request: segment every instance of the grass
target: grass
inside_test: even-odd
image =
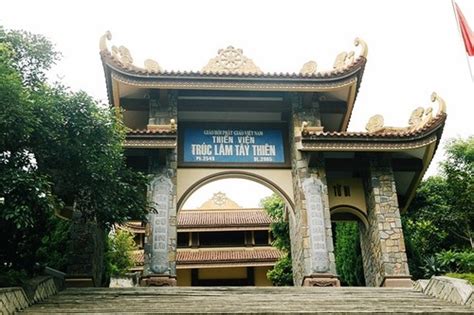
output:
[[[454,278],[462,279],[466,280],[472,285],[474,285],[474,273],[448,273],[444,276],[446,276]]]

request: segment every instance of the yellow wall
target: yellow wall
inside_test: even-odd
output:
[[[235,267],[233,268],[203,268],[198,270],[198,276],[200,280],[209,279],[247,279],[247,271],[245,267]]]
[[[180,286],[191,286],[192,282],[191,281],[191,269],[178,269],[177,272],[177,285]]]
[[[247,271],[246,267],[234,267],[230,268],[203,268],[198,270],[198,275],[200,280],[221,279],[243,279],[247,278]],[[271,281],[267,279],[266,274],[272,268],[269,266],[264,266],[262,267],[255,267],[255,286],[272,286]],[[192,286],[191,273],[191,269],[177,269],[177,286]]]
[[[366,214],[366,205],[363,185],[361,179],[357,178],[346,178],[348,179],[328,180],[328,189],[329,205],[331,209],[335,207],[343,205],[347,205],[352,206],[360,210]],[[334,185],[339,185],[343,186],[346,185],[350,187],[351,195],[350,197],[344,196],[344,191],[342,190],[342,196],[335,196],[333,188]]]
[[[272,286],[272,284],[270,280],[269,281],[266,275],[267,273],[271,268],[271,267],[263,266],[265,267],[255,267],[255,286]]]

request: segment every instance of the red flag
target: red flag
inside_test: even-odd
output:
[[[467,54],[470,56],[474,56],[474,34],[472,30],[470,28],[468,24],[466,19],[462,13],[456,2],[455,4],[456,12],[458,17],[459,25],[460,23],[460,28],[464,42]]]

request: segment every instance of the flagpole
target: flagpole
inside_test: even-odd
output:
[[[453,10],[455,15],[457,27],[459,32],[461,36],[462,39],[463,37],[459,19],[456,8],[455,4],[455,0],[451,0]],[[474,76],[471,67],[468,54],[466,52],[466,62],[467,62],[471,78],[471,79],[474,83]]]

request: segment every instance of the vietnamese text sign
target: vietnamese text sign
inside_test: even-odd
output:
[[[256,164],[260,163],[264,164],[271,163],[284,163],[285,159],[282,129],[276,128],[268,128],[248,127],[238,128],[196,127],[190,126],[184,128],[184,133],[181,141],[183,141],[183,162],[188,163],[208,162],[213,163],[249,163]]]

